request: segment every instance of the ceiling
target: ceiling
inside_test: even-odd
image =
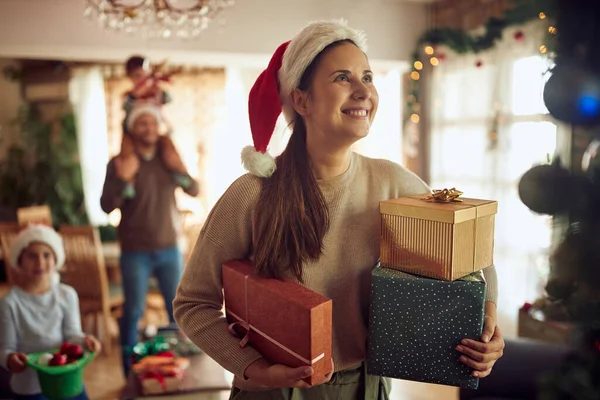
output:
[[[383,1],[391,3],[413,3],[428,4],[441,1],[443,0],[381,0]]]

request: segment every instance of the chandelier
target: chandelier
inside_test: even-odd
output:
[[[174,37],[183,39],[197,37],[222,10],[233,5],[236,0],[87,0],[87,7],[84,12],[84,17],[97,20],[99,24],[108,30],[129,33],[142,32],[145,36],[168,39]]]

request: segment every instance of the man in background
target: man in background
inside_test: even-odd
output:
[[[165,303],[170,322],[174,323],[172,304],[183,268],[183,257],[177,245],[179,226],[179,217],[174,192],[179,186],[190,196],[198,195],[198,184],[186,171],[176,151],[169,148],[159,148],[159,128],[161,120],[160,110],[156,105],[144,104],[131,110],[126,122],[135,150],[132,154],[117,156],[109,161],[100,206],[107,214],[118,208],[121,212],[121,221],[118,228],[118,237],[121,249],[120,266],[122,275],[125,303],[120,325],[120,337],[123,353],[123,368],[126,377],[130,371],[132,350],[138,339],[137,324],[145,310],[150,275],[155,275]],[[126,193],[128,182],[135,182],[135,193],[132,197]]]

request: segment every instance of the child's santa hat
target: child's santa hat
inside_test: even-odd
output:
[[[275,160],[268,154],[267,149],[275,127],[277,119],[282,112],[288,124],[292,125],[295,118],[295,111],[291,102],[291,93],[297,88],[306,69],[321,52],[332,43],[344,40],[350,40],[364,52],[366,52],[366,37],[364,33],[350,28],[344,20],[336,20],[311,23],[301,31],[293,40],[286,42],[279,46],[272,57],[266,70],[261,73],[250,92],[249,99],[249,118],[254,145],[245,147],[242,152],[242,162],[245,168],[254,175],[261,177],[269,177],[275,172]]]
[[[19,233],[11,245],[9,255],[10,265],[16,269],[20,268],[19,264],[19,260],[23,251],[32,243],[41,243],[49,246],[52,250],[56,260],[55,267],[56,271],[61,269],[65,262],[65,252],[62,238],[53,228],[43,225],[30,225]]]
[[[160,108],[154,104],[147,102],[143,102],[138,105],[134,106],[128,115],[126,122],[126,127],[128,131],[131,131],[136,121],[140,116],[148,114],[154,116],[158,124],[160,124],[162,120],[162,116]]]

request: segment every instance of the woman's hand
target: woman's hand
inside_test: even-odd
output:
[[[11,373],[16,374],[23,372],[27,367],[26,363],[27,359],[27,355],[21,352],[17,352],[9,355],[7,359],[7,368]]]
[[[309,367],[303,367],[293,368],[278,364],[274,365],[269,363],[263,359],[259,359],[246,368],[245,376],[252,381],[263,386],[274,388],[309,388],[312,386],[302,380],[311,376],[314,372],[313,368]],[[331,362],[332,366],[331,372],[325,376],[323,381],[315,384],[315,386],[328,382],[332,377],[334,369],[333,359]]]
[[[84,339],[84,344],[87,350],[91,351],[92,352],[98,353],[101,351],[102,347],[101,343],[93,336],[91,335],[87,335]]]
[[[489,375],[496,361],[503,355],[504,341],[502,334],[496,323],[496,307],[494,303],[490,302],[486,302],[485,309],[484,326],[481,341],[467,339],[463,339],[455,349],[464,354],[460,357],[460,361],[474,370],[472,374],[474,377],[483,378]]]

